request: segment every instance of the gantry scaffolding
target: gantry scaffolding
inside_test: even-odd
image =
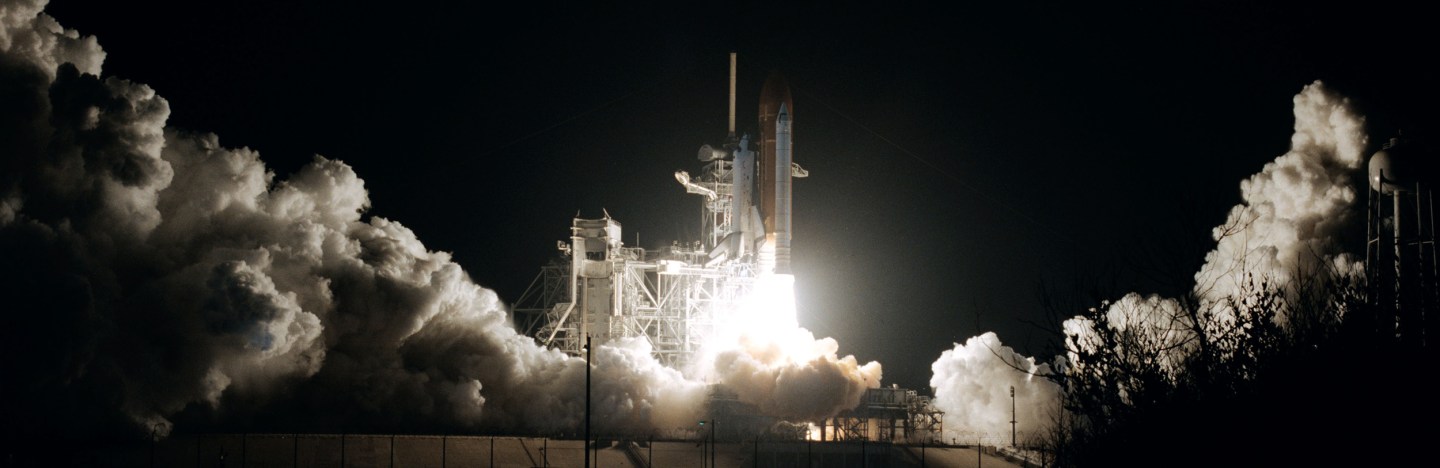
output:
[[[546,346],[577,356],[581,356],[586,336],[597,346],[621,339],[636,338],[647,340],[655,357],[664,365],[683,370],[714,330],[717,321],[723,319],[752,288],[757,271],[754,255],[745,249],[734,225],[733,202],[733,153],[748,153],[746,139],[733,140],[722,149],[702,147],[699,159],[706,164],[695,179],[683,171],[674,175],[688,193],[702,195],[702,241],[674,244],[656,251],[623,246],[621,224],[606,213],[601,219],[574,218],[570,242],[557,241],[560,256],[545,266],[512,309],[517,328]]]
[[[598,219],[573,219],[571,243],[560,242],[561,258],[544,267],[513,309],[518,326],[542,344],[576,356],[582,355],[585,335],[597,346],[620,339],[635,338],[647,340],[656,359],[668,367],[683,369],[712,333],[719,314],[725,313],[747,294],[753,283],[753,268],[742,262],[725,262],[709,265],[696,261],[707,254],[702,246],[676,244],[653,254],[641,248],[624,247],[619,240],[621,231],[619,223],[609,217]]]
[[[929,397],[919,395],[916,391],[892,386],[867,389],[859,404],[854,408],[822,422],[820,439],[831,441],[855,441],[860,440],[899,443],[914,443],[939,441],[942,428],[942,412],[934,408]]]
[[[588,341],[596,347],[619,340],[644,339],[656,359],[665,366],[686,372],[719,323],[727,323],[737,307],[751,293],[758,275],[775,272],[777,255],[773,244],[768,251],[768,263],[762,264],[761,244],[773,242],[759,211],[761,172],[768,170],[771,183],[809,176],[808,172],[792,161],[762,168],[749,135],[736,135],[734,125],[734,57],[732,53],[730,132],[723,147],[702,146],[697,154],[703,169],[695,176],[681,170],[673,175],[686,192],[701,196],[701,241],[678,243],[652,251],[623,245],[621,225],[607,213],[599,219],[573,218],[570,241],[557,241],[558,257],[544,267],[511,310],[517,328],[543,345],[579,357]],[[872,440],[899,440],[939,430],[938,413],[911,391],[881,388],[869,391],[853,415],[832,420],[839,441],[867,437],[869,431],[848,418],[885,419]],[[750,406],[737,404],[723,389],[712,389],[712,418],[746,420]]]

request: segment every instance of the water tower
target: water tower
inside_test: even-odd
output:
[[[1376,316],[1376,330],[1383,339],[1397,341],[1407,347],[1419,348],[1427,346],[1427,341],[1440,338],[1435,329],[1437,306],[1437,271],[1432,180],[1426,170],[1426,159],[1433,156],[1419,141],[1392,137],[1368,162],[1367,254],[1366,270],[1369,286],[1368,297]]]

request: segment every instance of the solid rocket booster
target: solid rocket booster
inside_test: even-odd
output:
[[[782,274],[790,274],[791,215],[792,186],[791,165],[792,160],[791,145],[793,118],[793,103],[787,81],[778,73],[772,72],[762,88],[759,112],[761,133],[760,190],[760,210],[763,216],[764,240],[759,252],[761,271]]]

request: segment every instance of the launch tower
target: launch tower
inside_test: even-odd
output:
[[[793,161],[791,139],[794,107],[784,77],[774,73],[765,83],[760,104],[760,137],[753,143],[751,136],[735,134],[735,53],[730,55],[730,117],[726,143],[720,147],[702,146],[697,155],[703,167],[696,177],[682,170],[673,175],[685,190],[702,198],[702,240],[687,244],[677,243],[658,251],[623,246],[621,224],[606,214],[600,219],[574,218],[570,240],[557,242],[560,259],[545,267],[514,307],[516,326],[545,345],[579,357],[587,336],[596,346],[622,338],[646,339],[657,359],[671,368],[684,369],[714,330],[715,324],[750,291],[757,275],[789,272],[791,232],[791,180],[809,174]]]
[[[701,239],[653,251],[623,245],[621,224],[606,213],[599,219],[573,218],[570,239],[557,242],[558,258],[543,269],[512,308],[517,328],[543,345],[576,356],[582,356],[587,337],[596,347],[617,340],[645,339],[657,361],[673,369],[688,370],[719,323],[729,323],[730,315],[750,294],[762,275],[790,275],[792,181],[809,173],[793,161],[794,106],[785,77],[773,72],[763,86],[759,108],[759,136],[735,133],[736,62],[734,52],[730,54],[729,129],[723,146],[703,145],[698,152],[699,172],[676,171],[673,175],[686,192],[701,197]],[[940,433],[940,413],[915,391],[893,388],[869,388],[857,407],[816,424],[822,440],[875,440],[915,442],[934,439]],[[722,438],[740,437],[742,425],[774,431],[777,422],[740,403],[732,390],[715,383],[710,388],[709,417],[730,421],[721,432]]]

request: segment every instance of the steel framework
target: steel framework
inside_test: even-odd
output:
[[[792,161],[777,168],[759,165],[748,135],[735,135],[732,113],[730,134],[724,147],[703,146],[698,154],[703,169],[695,178],[681,170],[674,177],[687,192],[701,196],[701,241],[675,244],[653,251],[623,245],[620,224],[607,213],[599,219],[573,218],[571,240],[556,242],[561,256],[544,267],[513,308],[515,326],[544,345],[580,357],[586,340],[597,347],[616,340],[644,339],[656,359],[664,365],[686,372],[720,323],[725,323],[754,287],[757,276],[777,271],[775,245],[762,250],[762,242],[773,242],[759,211],[760,172],[770,171],[769,177],[802,178],[809,173]],[[918,440],[939,434],[939,412],[913,391],[891,388],[869,389],[858,408],[821,423],[822,433],[831,433],[825,440]],[[742,413],[757,411],[718,395],[732,395],[720,389],[712,389],[712,418],[746,420]]]
[[[942,412],[934,408],[929,397],[919,395],[916,391],[894,387],[868,388],[858,406],[821,423],[821,436],[823,440],[840,441],[854,441],[859,440],[904,443],[931,442],[939,439],[942,428]]]

